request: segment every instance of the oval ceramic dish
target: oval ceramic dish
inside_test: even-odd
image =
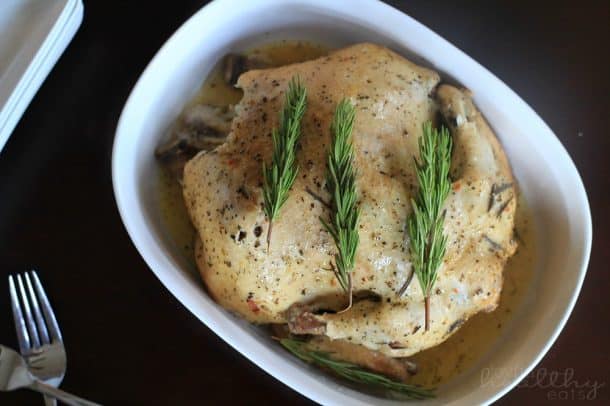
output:
[[[472,90],[476,103],[499,137],[511,162],[521,190],[535,216],[539,247],[534,281],[524,304],[492,348],[477,364],[437,390],[437,397],[424,403],[480,404],[494,401],[509,390],[538,363],[557,337],[573,308],[585,274],[591,246],[591,218],[585,190],[574,164],[552,131],[525,102],[501,81],[472,59],[415,20],[380,2],[369,0],[330,1],[322,0],[265,0],[236,2],[228,0],[217,0],[203,8],[185,23],[160,50],[141,76],[124,107],[116,132],[112,164],[114,189],[119,210],[130,237],[149,266],[166,287],[198,318],[234,348],[277,379],[315,401],[325,404],[398,404],[396,400],[378,398],[351,389],[317,369],[307,366],[285,351],[262,330],[226,312],[207,295],[199,278],[164,230],[159,211],[157,196],[158,167],[154,157],[155,146],[189,99],[196,93],[205,77],[224,54],[279,39],[305,39],[337,46],[367,41],[386,45],[417,63],[437,69],[446,81],[454,81]],[[495,378],[482,383],[481,374],[484,368]]]

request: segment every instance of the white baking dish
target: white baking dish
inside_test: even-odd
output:
[[[262,331],[227,313],[208,297],[198,277],[194,276],[164,232],[156,199],[157,166],[153,151],[159,139],[179,113],[184,103],[192,97],[214,65],[226,52],[281,38],[307,38],[337,45],[368,41],[384,44],[418,62],[436,69],[448,80],[454,80],[473,90],[477,104],[496,131],[506,150],[521,188],[536,217],[539,255],[535,281],[525,311],[517,314],[496,345],[469,371],[437,390],[437,398],[423,403],[479,404],[491,402],[510,390],[542,357],[555,340],[565,323],[577,298],[587,267],[591,243],[591,218],[585,190],[574,164],[554,134],[530,107],[501,81],[458,49],[413,19],[382,3],[371,0],[265,0],[241,2],[218,0],[203,8],[182,26],[160,50],[141,76],[126,104],[117,128],[112,163],[116,201],[129,235],[146,262],[162,282],[185,306],[219,336],[261,368],[282,382],[315,401],[325,404],[361,405],[373,403],[391,405],[397,401],[377,398],[349,389],[316,369],[308,367],[284,351]],[[497,372],[492,384],[481,385],[481,368]]]
[[[81,0],[1,0],[0,5],[0,151],[33,97],[73,37],[82,20],[83,8]]]

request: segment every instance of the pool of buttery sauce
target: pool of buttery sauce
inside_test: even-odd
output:
[[[488,313],[479,313],[467,321],[458,331],[442,344],[414,355],[410,359],[417,363],[420,371],[412,377],[412,382],[428,387],[435,387],[448,381],[453,377],[465,371],[484,355],[499,337],[515,312],[519,309],[531,283],[535,262],[535,245],[534,222],[525,202],[521,197],[517,208],[516,219],[516,228],[519,238],[519,246],[514,256],[510,258],[504,272],[504,284],[499,305],[495,311]],[[183,199],[181,187],[168,171],[161,170],[159,185],[159,203],[163,221],[169,236],[183,252],[186,260],[196,269],[193,256],[193,244],[195,231],[190,222]],[[282,41],[251,50],[248,53],[268,61],[272,67],[314,59],[327,53],[329,48],[302,41]],[[240,99],[243,92],[224,83],[219,65],[209,76],[189,105],[203,103],[218,105],[236,104]]]

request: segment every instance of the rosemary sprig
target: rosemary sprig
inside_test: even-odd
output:
[[[414,211],[407,220],[407,229],[410,241],[410,248],[414,273],[417,277],[424,296],[425,312],[425,331],[429,330],[429,317],[430,295],[446,250],[446,238],[443,234],[443,227],[445,212],[441,209],[450,191],[451,183],[449,177],[449,172],[451,161],[452,141],[448,130],[443,125],[439,131],[433,128],[430,122],[426,122],[423,126],[423,134],[419,139],[419,146],[420,162],[415,158],[416,169],[419,186],[418,198],[410,200]],[[400,289],[401,294],[407,289]]]
[[[344,98],[337,106],[331,126],[332,142],[328,156],[326,176],[326,185],[331,196],[331,221],[327,222],[320,218],[323,225],[333,238],[337,248],[333,270],[343,290],[348,294],[349,304],[346,310],[350,308],[352,303],[352,283],[351,272],[354,267],[356,250],[359,243],[358,227],[359,215],[359,210],[357,206],[356,177],[356,172],[354,168],[354,155],[351,136],[355,118],[355,109],[349,101]]]
[[[305,348],[306,343],[303,341],[286,338],[279,341],[288,350],[303,361],[329,370],[341,377],[353,382],[382,388],[401,393],[413,399],[424,399],[434,397],[433,391],[417,386],[403,383],[389,378],[383,375],[373,372],[351,363],[332,359],[327,352],[312,351]]]
[[[271,165],[267,166],[264,162],[262,167],[263,177],[263,207],[269,222],[267,234],[267,250],[269,250],[271,239],[273,223],[288,197],[288,193],[296,178],[298,171],[298,167],[295,159],[297,143],[301,133],[301,121],[305,111],[307,97],[305,88],[298,77],[293,77],[290,82],[286,93],[283,107],[280,113],[280,124],[279,129],[274,129],[272,133],[273,151]]]

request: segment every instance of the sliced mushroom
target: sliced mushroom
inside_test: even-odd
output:
[[[201,104],[190,107],[184,111],[180,118],[170,131],[168,138],[156,148],[155,153],[158,159],[163,162],[176,177],[181,181],[184,165],[200,151],[213,149],[224,142],[230,130],[231,123],[235,115],[233,106],[224,107]],[[235,85],[240,75],[249,70],[268,67],[269,63],[259,58],[237,54],[227,54],[223,61],[223,73],[224,79],[228,84]]]
[[[176,173],[180,180],[184,165],[187,161],[200,151],[213,149],[224,142],[230,130],[231,122],[235,114],[232,106],[226,107],[220,107],[208,105],[194,105],[186,110],[171,131],[167,140],[159,145],[155,151],[156,157],[169,167],[171,171]]]
[[[168,140],[160,145],[155,152],[158,158],[164,159],[174,154],[179,150],[182,151],[193,150],[195,153],[201,150],[209,149],[223,143],[227,134],[230,130],[230,124],[235,114],[231,107],[219,107],[207,105],[195,105],[184,112],[181,119],[172,132]]]
[[[241,74],[250,70],[269,67],[269,63],[254,57],[237,54],[227,54],[223,61],[223,73],[224,79],[227,84],[234,85],[236,84],[238,79]]]

